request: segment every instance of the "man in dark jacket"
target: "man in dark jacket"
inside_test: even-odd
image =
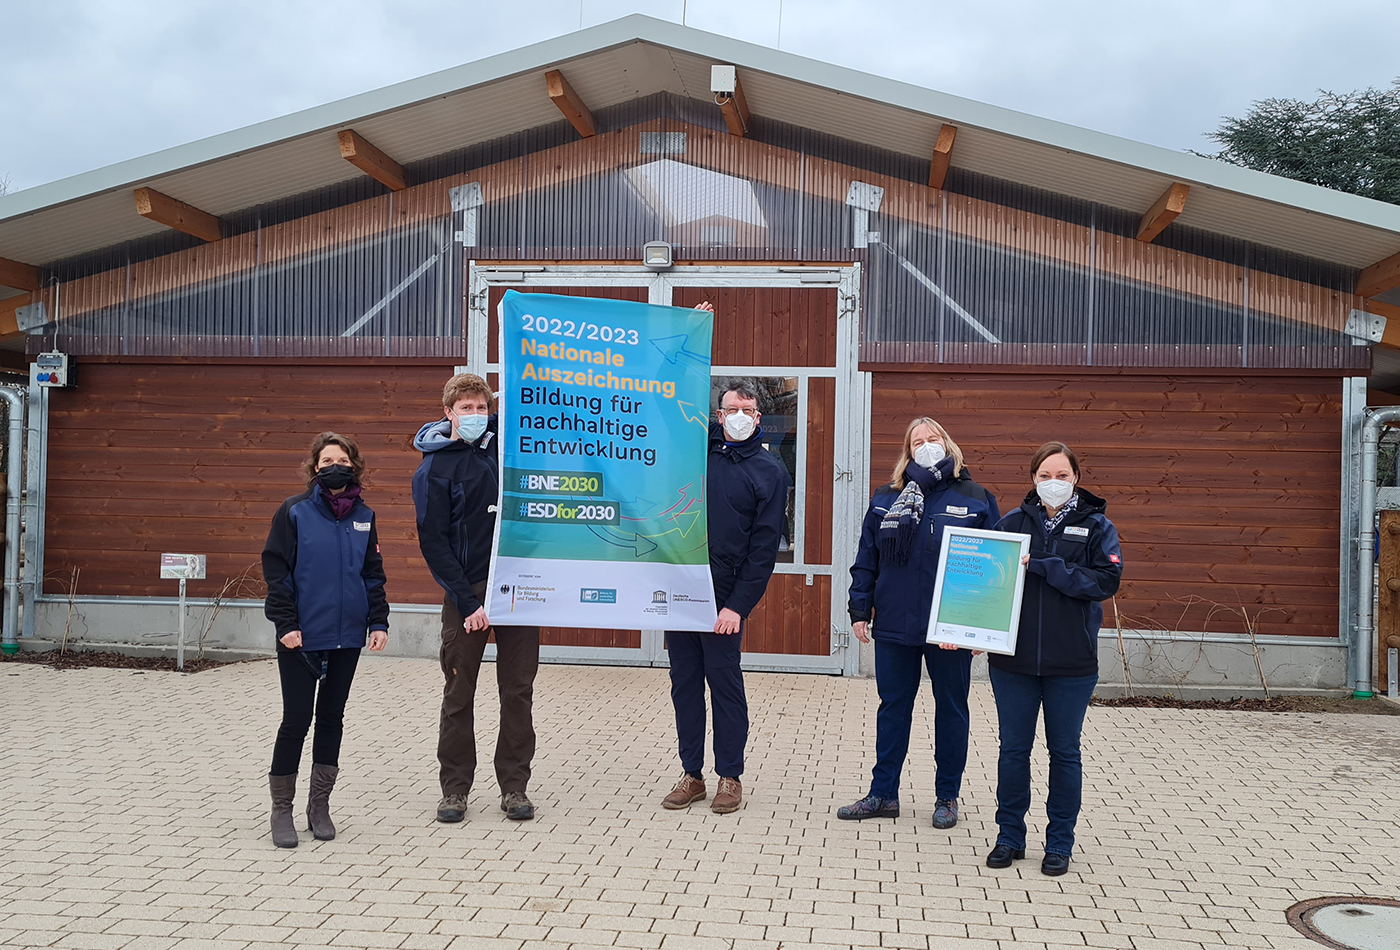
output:
[[[448,380],[443,395],[444,418],[421,427],[414,444],[425,455],[413,478],[413,489],[420,549],[434,578],[444,590],[440,660],[445,679],[438,745],[442,798],[436,811],[439,822],[456,822],[464,819],[476,764],[473,704],[478,675],[488,638],[494,631],[497,648],[496,674],[501,707],[501,722],[494,760],[503,810],[511,820],[533,819],[534,811],[527,794],[535,743],[532,715],[533,684],[539,663],[539,627],[492,627],[484,608],[494,534],[498,493],[498,465],[493,394],[482,377],[461,373]]]
[[[710,564],[718,616],[713,633],[666,632],[666,638],[683,776],[662,802],[664,807],[678,810],[707,797],[703,774],[705,731],[705,683],[709,683],[713,714],[715,768],[720,780],[711,808],[717,813],[735,812],[742,803],[741,775],[748,730],[748,713],[740,664],[743,621],[761,600],[773,571],[786,520],[789,478],[781,463],[763,447],[757,391],[747,382],[723,390],[710,433],[707,494]]]

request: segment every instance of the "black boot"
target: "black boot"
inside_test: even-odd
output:
[[[310,829],[317,840],[334,840],[336,832],[328,811],[328,799],[334,787],[338,774],[338,768],[321,764],[313,764],[311,771],[307,815]]]
[[[269,775],[269,783],[272,801],[271,820],[271,830],[274,843],[278,848],[296,848],[299,841],[293,818],[293,811],[296,787],[296,773],[281,776]]]

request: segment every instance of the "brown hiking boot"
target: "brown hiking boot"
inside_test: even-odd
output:
[[[718,814],[726,814],[736,811],[741,807],[742,799],[742,787],[738,778],[720,777],[716,794],[711,804],[712,811]]]
[[[686,808],[694,802],[703,800],[708,796],[703,779],[696,779],[687,774],[683,774],[672,790],[663,800],[662,804],[664,808],[672,810]]]

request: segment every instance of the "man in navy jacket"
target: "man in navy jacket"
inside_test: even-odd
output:
[[[705,683],[709,683],[713,714],[715,769],[720,779],[711,808],[717,813],[736,812],[742,801],[743,756],[748,734],[748,712],[740,665],[743,623],[763,596],[771,576],[786,523],[789,478],[783,466],[763,447],[757,391],[748,383],[739,383],[723,391],[710,432],[707,493],[710,564],[718,616],[713,633],[666,632],[666,638],[683,776],[662,802],[667,809],[684,808],[707,797],[703,774],[705,731]]]
[[[532,718],[533,684],[539,664],[539,627],[493,627],[483,607],[489,573],[498,498],[498,463],[493,394],[481,376],[461,373],[448,380],[443,395],[444,418],[421,427],[414,444],[424,455],[412,484],[420,549],[434,578],[443,589],[441,665],[445,680],[438,746],[442,798],[436,811],[439,822],[456,822],[464,819],[475,770],[474,694],[487,640],[494,630],[497,647],[496,675],[501,707],[501,721],[494,761],[503,810],[511,820],[533,819],[534,811],[527,792],[536,740]]]

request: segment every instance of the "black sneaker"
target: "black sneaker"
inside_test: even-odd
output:
[[[870,795],[851,805],[843,806],[837,810],[837,818],[843,820],[863,820],[873,818],[898,818],[900,813],[900,806],[897,799],[884,799]]]
[[[503,793],[501,800],[501,809],[511,821],[520,821],[534,819],[534,807],[524,792],[512,792]]]
[[[944,830],[954,827],[958,820],[958,805],[956,799],[937,799],[932,820],[933,827]]]
[[[453,823],[462,821],[466,815],[467,809],[467,796],[463,794],[453,794],[442,797],[438,805],[436,815],[437,821],[445,823]]]

